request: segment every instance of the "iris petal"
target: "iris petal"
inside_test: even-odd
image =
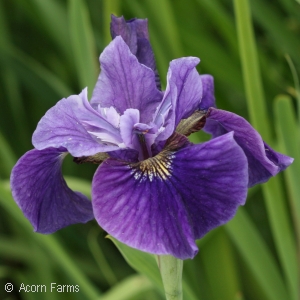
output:
[[[159,90],[160,88],[160,82],[158,73],[156,67],[154,55],[149,39],[148,28],[148,19],[132,19],[127,21],[122,17],[116,17],[112,14],[111,29],[111,35],[113,39],[117,36],[120,35],[126,43],[131,51],[137,58],[140,63],[150,68],[154,71],[155,75],[156,83]]]
[[[134,125],[139,122],[140,116],[140,114],[138,110],[134,109],[127,109],[121,117],[120,124],[120,132],[125,145],[130,148],[137,150],[139,150],[139,142],[137,136],[133,131],[134,129]]]
[[[202,110],[206,110],[210,107],[216,107],[215,101],[214,88],[214,77],[208,74],[204,74],[206,75],[200,75],[202,83],[203,89],[203,96],[200,104],[199,107]]]
[[[234,136],[236,141],[244,151],[248,159],[249,173],[249,187],[250,187],[256,184],[266,182],[270,177],[274,176],[279,172],[283,170],[293,162],[292,158],[276,152],[265,144],[258,132],[243,118],[233,113],[215,108],[210,108],[206,120],[206,124],[204,128],[206,132],[211,133],[214,138],[232,131],[234,132]]]
[[[96,153],[110,151],[119,149],[117,144],[122,142],[118,129],[116,128],[91,107],[87,99],[87,91],[86,89],[79,95],[74,95],[60,101],[53,107],[47,111],[44,117],[40,120],[32,138],[33,145],[39,150],[51,147],[57,148],[63,146],[75,157],[86,156],[92,155]],[[102,143],[100,139],[93,138],[92,135],[87,131],[104,132],[106,140],[108,139],[116,145],[110,144]]]
[[[201,237],[210,230],[228,221],[234,214],[238,206],[244,204],[246,198],[248,178],[246,158],[242,150],[234,140],[233,134],[229,133],[221,137],[199,145],[187,145],[175,152],[171,151],[166,152],[164,156],[159,155],[151,159],[152,165],[146,161],[134,164],[130,164],[112,159],[106,160],[98,169],[93,180],[92,191],[94,215],[100,226],[104,228],[108,233],[130,246],[144,251],[156,254],[169,254],[181,259],[191,258],[195,256],[198,251],[194,240]]]
[[[100,57],[101,71],[93,93],[91,104],[99,103],[103,107],[114,106],[121,115],[128,108],[138,109],[141,113],[140,120],[143,123],[148,123],[151,121],[156,108],[162,99],[162,94],[157,88],[155,82],[155,75],[153,71],[144,65],[139,63],[137,59],[130,51],[127,45],[121,37],[117,36],[104,50]]]
[[[85,223],[93,218],[91,201],[85,196],[78,192],[74,192],[69,189],[61,173],[61,166],[64,157],[67,153],[65,148],[50,148],[42,150],[31,150],[21,157],[13,169],[11,176],[11,184],[13,197],[18,205],[34,227],[34,231],[46,234],[52,233],[66,226],[77,223]]]
[[[195,68],[200,60],[194,57],[186,57],[171,61],[167,77],[167,87],[163,99],[154,116],[154,122],[159,128],[163,126],[166,129],[158,136],[157,141],[162,141],[171,136],[181,119],[189,117],[199,106],[202,96],[202,82],[200,76]]]

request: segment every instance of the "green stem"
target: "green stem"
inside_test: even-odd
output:
[[[168,255],[164,255],[162,256],[158,256],[158,266],[160,270],[166,297],[167,300],[183,300],[182,293],[182,279],[183,261],[172,256]]]

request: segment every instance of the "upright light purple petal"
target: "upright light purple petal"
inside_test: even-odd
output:
[[[155,74],[156,82],[158,89],[160,89],[160,83],[159,76],[157,70],[153,51],[149,40],[148,27],[148,19],[133,19],[126,21],[123,16],[118,18],[112,15],[111,28],[111,35],[113,39],[117,36],[121,36],[128,46],[130,50],[137,58],[140,63],[145,65],[153,70]]]
[[[174,131],[181,119],[189,117],[198,107],[202,98],[202,80],[195,67],[199,63],[199,59],[195,57],[186,57],[171,61],[167,77],[167,87],[162,101],[155,114],[154,122],[159,127],[163,126],[165,129],[156,140],[159,141],[167,139]]]
[[[234,215],[238,206],[244,204],[246,198],[248,181],[247,160],[242,150],[235,141],[232,132],[221,137],[202,144],[184,147],[176,152],[170,151],[138,164],[130,164],[112,159],[106,160],[98,169],[94,176],[92,188],[93,208],[95,217],[100,226],[114,237],[132,247],[148,252],[161,255],[166,254],[172,255],[180,259],[193,258],[198,251],[194,240],[201,237],[210,230],[230,220]]]
[[[216,107],[215,101],[214,88],[214,77],[208,74],[204,74],[206,75],[200,75],[202,83],[203,89],[203,96],[201,102],[199,106],[200,110],[206,110],[211,107]]]
[[[67,153],[65,148],[55,149],[54,147],[42,150],[32,150],[23,155],[12,170],[11,179],[11,186],[14,199],[24,214],[29,220],[34,227],[34,231],[46,234],[52,233],[66,226],[77,223],[85,223],[93,218],[92,206],[90,200],[79,192],[74,192],[69,189],[61,173],[61,166],[64,157]]]
[[[136,135],[133,131],[134,129],[134,125],[139,122],[140,118],[140,114],[138,110],[134,109],[127,109],[121,117],[120,124],[120,130],[121,136],[127,148],[128,147],[134,149],[139,150],[139,142]]]
[[[205,131],[212,134],[214,138],[232,131],[234,132],[234,137],[236,141],[244,151],[248,159],[249,173],[249,187],[250,187],[256,184],[266,182],[270,177],[274,176],[279,172],[283,170],[292,163],[293,159],[282,154],[276,152],[265,144],[258,132],[243,118],[233,113],[227,111],[211,108],[206,119],[206,124],[204,128]]]
[[[156,129],[155,124],[153,124],[155,128],[149,125],[143,123],[139,123],[140,116],[140,112],[135,109],[127,109],[121,117],[120,124],[120,133],[126,147],[137,150],[139,153],[139,159],[142,160],[151,156],[151,145],[154,143],[156,135]]]
[[[131,108],[138,109],[141,113],[140,118],[142,123],[148,123],[151,121],[156,108],[162,99],[162,94],[157,88],[155,82],[155,76],[153,71],[149,68],[139,63],[137,59],[130,51],[128,47],[121,37],[117,36],[104,50],[100,57],[101,68],[101,72],[95,87],[91,101],[93,104],[98,103],[103,107],[108,107],[112,106],[116,108],[119,113],[123,114],[126,109]]]
[[[105,119],[95,110],[91,107],[87,99],[87,93],[86,89],[79,95],[74,95],[60,101],[53,107],[47,111],[38,124],[32,138],[33,145],[39,150],[51,147],[57,148],[63,146],[75,157],[92,155],[96,153],[110,151],[119,149],[118,144],[122,142],[118,129]],[[92,132],[101,132],[105,138],[104,142],[99,138],[93,136]],[[109,138],[110,143],[106,143]]]

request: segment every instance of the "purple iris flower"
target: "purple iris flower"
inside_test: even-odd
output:
[[[155,254],[169,254],[181,259],[193,258],[198,250],[195,240],[204,236],[207,232],[231,219],[239,206],[245,203],[248,187],[266,181],[292,163],[292,159],[276,152],[263,142],[260,136],[246,120],[232,113],[215,108],[213,78],[209,75],[199,75],[196,69],[199,59],[194,57],[185,57],[171,61],[167,76],[167,86],[165,92],[161,91],[153,53],[149,40],[146,20],[135,19],[128,21],[113,16],[111,28],[113,40],[104,50],[100,57],[101,72],[89,103],[86,88],[79,94],[62,99],[42,117],[33,135],[32,141],[35,148],[21,157],[12,171],[11,182],[13,197],[37,232],[48,234],[74,223],[84,223],[94,218],[104,230],[122,242],[132,247]],[[61,173],[62,160],[69,152],[77,163],[90,162],[99,164],[92,183],[92,202],[80,193],[71,191],[66,184]],[[186,136],[203,128],[214,136],[210,141],[197,145],[190,143]]]

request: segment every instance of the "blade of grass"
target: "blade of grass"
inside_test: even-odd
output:
[[[112,236],[107,236],[116,246],[119,250],[129,265],[137,271],[142,274],[146,275],[153,283],[161,294],[164,295],[164,291],[159,271],[154,255],[149,254],[129,247],[113,238]]]
[[[254,225],[253,225],[244,208],[240,207],[236,215],[230,222],[225,225],[225,228],[234,244],[256,278],[258,283],[259,283],[267,296],[272,300],[290,299],[289,297],[281,275],[277,267],[276,261],[274,259],[272,254],[267,247]]]
[[[271,37],[275,44],[277,49],[281,49],[282,53],[287,53],[298,63],[300,63],[300,58],[299,54],[300,42],[296,35],[295,35],[285,26],[283,26],[282,17],[280,14],[280,10],[277,10],[272,3],[268,4],[268,2],[256,0],[251,0],[251,7],[253,11],[253,16]]]
[[[298,299],[297,294],[298,277],[297,266],[297,252],[296,243],[294,239],[294,235],[288,213],[286,199],[282,187],[282,183],[279,177],[273,177],[263,187],[263,192],[266,202],[266,204],[273,236],[279,257],[284,273],[286,282],[290,295],[290,299]]]
[[[38,248],[36,244],[34,244],[30,246],[32,247],[31,255],[32,261],[34,257],[34,261],[30,264],[30,266],[33,270],[34,276],[34,281],[31,282],[31,284],[35,285],[37,284],[46,285],[51,285],[52,282],[55,282],[53,275],[52,263],[46,258],[48,258],[39,247]],[[48,292],[49,293],[45,292],[43,296],[43,300],[52,300],[53,298],[52,294]]]
[[[67,184],[70,188],[70,189],[78,191],[82,193],[88,197],[91,198],[91,184],[89,181],[75,177],[69,176],[65,176],[65,181],[66,179]]]
[[[212,21],[217,30],[224,36],[224,40],[230,47],[233,53],[238,54],[238,51],[235,28],[234,23],[231,17],[222,6],[220,2],[207,0],[197,0],[198,5],[204,10],[203,14],[207,14]]]
[[[297,105],[298,113],[298,117],[299,131],[300,129],[300,87],[298,75],[294,64],[293,63],[293,62],[289,55],[285,55],[287,61],[290,68],[292,74],[295,87],[296,93]],[[293,116],[292,114],[291,116]]]
[[[33,260],[32,259],[32,253],[30,247],[27,246],[29,245],[24,245],[22,241],[18,239],[8,238],[4,236],[0,235],[0,241],[1,239],[0,248],[0,253],[1,257],[10,258],[15,260],[24,261],[24,262]]]
[[[97,239],[100,233],[99,228],[92,228],[89,233],[87,239],[90,250],[93,255],[95,260],[105,279],[110,286],[117,284],[118,280],[113,270],[110,266],[104,255],[100,245]]]
[[[69,20],[69,28],[71,39],[71,43],[73,51],[75,64],[76,64],[78,78],[80,86],[83,88],[87,86],[88,87],[89,95],[91,95],[93,89],[99,72],[99,67],[97,61],[97,53],[94,40],[92,27],[87,7],[84,1],[80,0],[69,0],[68,14]]]
[[[175,17],[175,13],[174,6],[170,0],[160,1],[162,0],[146,0],[144,3],[145,7],[145,11],[152,16],[152,24],[156,26],[157,30],[156,31],[166,43],[167,47],[172,54],[173,58],[175,58],[183,56],[183,51],[182,46],[180,41],[181,39],[178,33],[177,23]],[[161,12],[158,15],[157,11]]]
[[[151,282],[145,277],[141,275],[133,275],[129,277],[128,277],[113,287],[99,298],[99,300],[130,300],[134,298],[134,297],[141,296],[146,292],[154,288]]]
[[[203,262],[205,275],[208,279],[209,286],[212,293],[211,299],[233,300],[238,293],[240,289],[239,285],[237,272],[231,245],[227,236],[223,228],[221,228],[213,238],[209,240],[201,250],[200,255]]]
[[[0,53],[2,57],[1,59],[11,59],[17,64],[11,66],[16,68],[16,72],[20,71],[18,67],[24,68],[25,72],[23,73],[29,72],[33,74],[39,78],[55,91],[58,95],[62,97],[67,96],[72,94],[72,90],[68,86],[64,85],[62,81],[54,74],[43,66],[37,61],[22,51],[14,47],[13,46],[9,48],[3,49],[0,43]],[[37,82],[32,82],[28,81],[28,84],[32,84],[33,89]],[[26,81],[26,77],[24,74],[23,80]]]
[[[120,0],[104,0],[103,3],[103,11],[104,39],[105,45],[107,45],[110,43],[111,39],[110,30],[111,14],[113,14],[118,17],[121,16],[120,9]]]
[[[248,0],[234,0],[238,37],[240,48],[240,53],[243,71],[247,100],[251,123],[260,133],[265,140],[271,142],[271,124],[267,114],[260,75],[256,49],[251,19],[251,14]],[[269,182],[263,185],[263,191],[267,209],[272,232],[281,265],[283,269],[289,292],[291,299],[297,299],[297,265],[296,246],[293,237],[293,231],[291,226],[283,192],[282,185],[278,176],[269,180]]]
[[[12,149],[10,147],[6,140],[3,136],[1,132],[0,133],[0,160],[1,170],[0,175],[1,173],[3,177],[8,178],[10,177],[10,172],[17,160]]]
[[[18,0],[18,4],[22,9],[30,20],[30,22],[40,30],[57,45],[64,55],[66,59],[70,61],[70,42],[68,34],[67,13],[65,7],[61,1],[54,0],[50,1],[30,0]]]
[[[201,57],[202,62],[199,64],[206,66],[214,76],[216,78],[228,85],[233,89],[237,91],[243,91],[243,82],[241,77],[239,68],[238,64],[232,62],[232,59],[225,50],[221,48],[219,44],[215,40],[208,36],[200,29],[199,29],[197,33],[193,32],[187,32],[183,38],[186,44],[190,44],[192,51],[198,54],[197,56]],[[199,34],[201,37],[201,43],[198,44],[196,43],[191,44],[190,43],[191,40],[195,40]]]
[[[261,79],[254,36],[251,19],[251,15],[248,0],[234,0],[234,4],[236,20],[237,31],[240,50],[240,57],[242,64],[243,77],[247,100],[248,108],[252,124],[262,136],[264,140],[270,143],[272,139],[271,134],[271,130],[269,126],[265,126],[264,124],[270,124],[266,108],[264,94]]]

